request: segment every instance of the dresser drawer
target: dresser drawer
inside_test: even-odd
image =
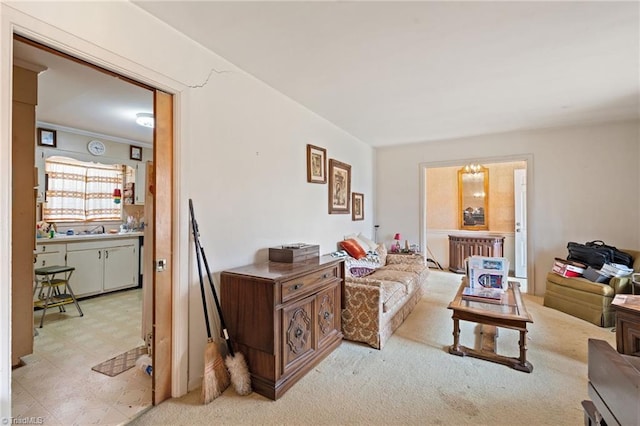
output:
[[[317,290],[320,287],[338,278],[338,268],[334,266],[330,268],[326,268],[318,271],[314,271],[306,275],[290,280],[282,282],[281,287],[282,301],[283,303],[296,298],[310,294]]]
[[[37,244],[36,253],[37,254],[44,253],[65,252],[66,250],[66,244],[58,244],[52,243],[50,244]]]

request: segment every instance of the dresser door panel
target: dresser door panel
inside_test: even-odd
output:
[[[315,349],[314,317],[314,306],[315,296],[312,296],[299,302],[286,307],[282,311],[282,341],[283,345],[282,349],[283,375],[287,374],[294,370],[298,366],[303,365],[305,359],[312,355]]]
[[[331,287],[319,293],[316,297],[316,314],[315,319],[317,323],[318,337],[318,348],[322,348],[326,344],[330,343],[341,330],[340,321],[340,282],[338,281]]]

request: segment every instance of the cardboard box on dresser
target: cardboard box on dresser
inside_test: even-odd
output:
[[[269,248],[269,260],[271,261],[288,263],[299,262],[319,257],[319,245],[315,245],[303,243],[295,243],[291,244],[287,244],[280,246]]]

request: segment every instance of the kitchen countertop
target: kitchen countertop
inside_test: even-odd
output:
[[[48,238],[44,237],[35,239],[37,244],[49,244],[73,242],[84,241],[90,241],[109,240],[131,238],[144,236],[144,232],[140,231],[129,232],[112,234],[108,233],[98,234],[80,234],[74,235],[56,234],[54,238]]]

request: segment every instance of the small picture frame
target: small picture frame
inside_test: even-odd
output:
[[[37,128],[37,142],[39,146],[57,147],[56,132],[55,130],[42,128]]]
[[[314,183],[325,184],[327,181],[326,170],[327,166],[326,159],[326,149],[309,144],[307,144],[307,182]]]
[[[130,145],[130,159],[138,161],[142,161],[142,147],[141,147]]]
[[[351,193],[350,191],[351,170],[351,166],[336,160],[330,158],[329,163],[329,197],[328,201],[329,209],[329,214],[350,214]]]
[[[364,194],[360,193],[355,193],[355,191],[352,195],[352,220],[357,221],[364,220]]]

